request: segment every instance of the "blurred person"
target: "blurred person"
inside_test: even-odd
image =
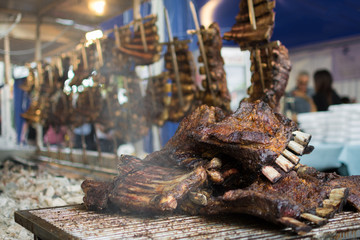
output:
[[[106,131],[104,126],[102,124],[96,123],[95,126],[96,132],[99,142],[100,148],[102,152],[114,152],[114,145],[113,136],[113,132],[112,130],[108,131]]]
[[[295,121],[297,121],[297,114],[301,113],[312,112],[316,112],[316,107],[313,101],[312,97],[313,93],[313,89],[308,87],[309,81],[309,75],[306,71],[301,71],[298,75],[296,79],[296,85],[294,89],[290,92],[286,94],[285,101],[285,114],[290,118]]]
[[[64,146],[65,140],[66,131],[66,127],[64,126],[56,126],[58,127],[49,126],[49,127],[44,136],[44,143],[46,144],[53,145]]]
[[[20,145],[27,145],[36,146],[36,131],[35,127],[31,126],[33,125],[25,121],[22,127],[20,141]]]
[[[332,85],[333,79],[331,73],[327,70],[319,70],[315,72],[314,77],[315,90],[315,94],[313,97],[313,99],[318,111],[327,111],[330,105],[340,104],[342,103],[341,99],[334,89],[333,90]]]
[[[88,123],[84,123],[84,124],[74,129],[74,131],[73,131],[75,136],[74,143],[74,148],[82,148],[82,138],[84,138],[87,151],[88,150],[96,150],[95,137],[95,128],[93,125],[93,124]]]

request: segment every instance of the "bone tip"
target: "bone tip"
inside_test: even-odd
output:
[[[295,165],[291,163],[288,159],[281,155],[279,155],[279,157],[275,160],[277,161],[275,161],[278,166],[283,170],[286,172],[288,172],[293,169]]]
[[[277,181],[281,179],[282,176],[277,170],[270,166],[264,166],[261,170],[265,177],[269,179],[272,183],[276,183]]]
[[[291,140],[288,144],[288,148],[292,150],[294,152],[299,155],[302,155],[304,151],[305,147],[300,144],[296,142]]]
[[[314,223],[320,226],[321,225],[323,225],[327,223],[327,219],[325,218],[320,217],[309,213],[305,213],[301,214],[301,216],[302,218]]]

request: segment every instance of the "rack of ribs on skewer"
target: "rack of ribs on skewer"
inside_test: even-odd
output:
[[[34,69],[33,69],[29,67],[28,70],[29,70],[29,74],[26,78],[24,82],[19,86],[22,90],[28,93],[29,93],[33,90],[35,83],[35,74]]]
[[[118,139],[120,139],[125,142],[133,142],[138,140],[147,134],[148,134],[149,128],[148,123],[146,119],[144,98],[141,93],[139,79],[134,72],[130,76],[122,76],[121,81],[126,91],[127,102],[120,104],[120,112],[116,113],[115,120],[116,123],[113,129],[114,136]]]
[[[72,63],[74,71],[74,76],[70,83],[68,84],[71,86],[77,86],[81,85],[83,80],[91,76],[91,75],[95,68],[96,62],[96,46],[95,44],[91,44],[87,47],[83,44],[80,52],[74,52],[72,58]]]
[[[42,121],[40,120],[44,118],[44,102],[46,101],[44,97],[40,97],[37,99],[33,99],[30,104],[29,108],[23,113],[21,115],[27,122],[32,123],[39,123]]]
[[[130,29],[130,27],[125,27],[119,28],[115,27],[114,29],[114,33],[116,37],[115,44],[115,46],[112,51],[114,64],[120,73],[123,72],[127,72],[127,69],[131,67],[129,65],[130,63],[130,55],[122,53],[118,48],[125,44],[129,44],[131,40],[131,37],[132,33]]]
[[[253,0],[253,5],[255,17],[256,25],[256,30],[253,26],[250,19],[248,1],[240,1],[239,7],[240,9],[239,13],[236,17],[236,23],[232,26],[231,31],[224,33],[224,39],[228,40],[232,40],[238,43],[242,49],[251,45],[252,46],[269,42],[272,35],[274,26],[275,18],[275,14],[273,10],[275,6],[275,0]]]
[[[96,121],[96,123],[100,123],[104,128],[106,133],[107,132],[113,129],[118,125],[120,120],[121,120],[121,116],[123,108],[119,102],[118,94],[119,92],[117,81],[115,77],[110,80],[106,80],[106,83],[103,87],[103,91],[105,92],[105,96],[102,99],[103,104],[101,105],[103,106],[99,115]]]
[[[147,49],[144,47],[141,34],[141,29],[139,28],[134,30],[131,36],[130,27],[130,26],[123,27],[124,31],[132,37],[126,38],[125,42],[121,42],[120,46],[117,46],[117,51],[123,54],[133,58],[135,65],[148,65],[153,63],[159,60],[161,56],[162,47],[159,43],[159,36],[157,32],[158,30],[156,24],[157,19],[157,15],[150,15],[141,20],[144,28],[144,38],[146,42]]]
[[[87,123],[94,123],[99,116],[102,108],[102,99],[100,89],[100,87],[96,86],[92,86],[94,87],[88,87],[84,89],[84,91],[79,93],[76,102],[71,119],[71,121],[75,127],[81,126],[82,124]]]
[[[224,39],[236,41],[242,50],[249,50],[251,53],[251,70],[252,72],[251,85],[248,90],[249,97],[245,101],[254,101],[260,99],[265,100],[273,108],[279,111],[279,103],[280,99],[284,94],[291,68],[291,65],[288,54],[288,50],[278,41],[270,42],[270,38],[273,32],[275,15],[273,9],[275,6],[275,1],[271,0],[254,0],[253,7],[256,25],[255,29],[251,22],[248,1],[240,1],[240,13],[236,18],[236,24],[232,27],[231,31],[224,34]]]
[[[169,45],[165,57],[165,67],[169,73],[169,77],[172,81],[171,88],[171,100],[168,111],[168,120],[178,122],[191,111],[194,110],[194,103],[195,97],[197,90],[194,80],[195,74],[195,66],[192,53],[188,50],[188,42],[190,41],[184,40],[180,41],[175,37],[172,44],[174,44],[179,73],[179,77],[183,102],[183,106],[181,106],[180,98],[174,69],[171,51]]]
[[[206,79],[202,81],[202,84],[205,90],[206,91],[200,92],[200,100],[202,104],[206,104],[210,106],[215,106],[219,107],[225,111],[229,113],[231,112],[230,107],[231,96],[227,87],[226,74],[224,68],[224,61],[221,55],[222,41],[220,33],[220,29],[218,24],[214,22],[206,30],[202,25],[201,33],[204,45],[209,70],[211,79]],[[201,75],[206,75],[205,67],[201,66],[199,70]],[[203,61],[201,54],[198,59],[201,64]],[[210,88],[214,94],[213,97],[211,93]]]
[[[66,95],[61,88],[54,93],[54,94],[50,96],[48,100],[50,104],[50,107],[48,112],[47,119],[45,119],[45,125],[47,126],[51,125],[52,126],[63,126],[67,125],[71,123],[71,116],[73,112],[73,108],[71,104],[72,98],[71,100],[71,95]]]
[[[247,101],[254,101],[258,99],[264,99],[273,108],[279,111],[279,102],[285,91],[291,68],[291,63],[288,54],[288,50],[278,41],[251,50],[251,70],[252,74],[251,81],[251,85],[248,90],[249,98],[245,99]]]
[[[144,104],[145,102],[146,118],[151,126],[153,124],[159,126],[163,126],[168,119],[169,115],[169,106],[171,101],[172,91],[172,80],[168,78],[168,72],[164,72],[159,75],[149,78],[147,86],[145,99]]]
[[[38,62],[36,69],[29,69],[29,75],[25,83],[22,87],[23,89],[28,90],[33,93],[32,101],[28,109],[21,116],[29,122],[34,123],[43,123],[48,118],[48,114],[50,110],[50,104],[48,98],[55,92],[56,88],[56,82],[59,77],[57,70],[49,65]],[[36,77],[34,76],[36,71]]]

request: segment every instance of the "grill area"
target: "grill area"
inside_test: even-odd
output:
[[[205,217],[198,216],[176,215],[149,217],[121,214],[100,213],[86,210],[83,205],[73,205],[69,206],[29,210],[23,210],[15,212],[15,221],[30,231],[37,237],[44,240],[47,239],[121,239],[125,238],[150,239],[215,239],[295,239],[322,239],[326,238],[345,239],[352,239],[360,237],[360,213],[347,212],[343,212],[330,219],[328,224],[320,228],[315,229],[303,236],[297,236],[290,232],[256,218],[244,215]]]

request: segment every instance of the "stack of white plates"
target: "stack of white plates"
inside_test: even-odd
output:
[[[327,143],[360,143],[360,104],[345,104],[341,105],[336,105],[330,106],[329,111],[322,112],[308,113],[298,114],[298,121],[301,129],[306,132],[310,133],[313,137],[313,141]]]
[[[312,135],[312,142],[324,142],[325,137],[328,130],[327,121],[329,113],[327,112],[316,112],[312,113],[304,113],[298,114],[297,119],[298,117],[299,126],[302,130],[303,131]]]

